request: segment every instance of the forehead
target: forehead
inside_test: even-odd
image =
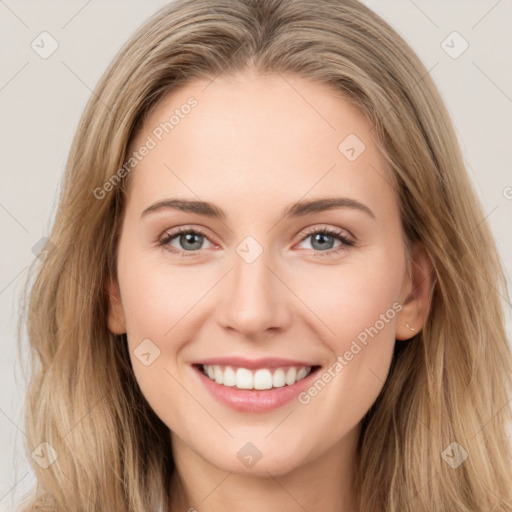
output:
[[[129,196],[141,209],[149,201],[156,201],[172,194],[200,198],[204,200],[229,199],[231,205],[257,204],[262,201],[282,204],[296,201],[305,196],[324,196],[328,194],[349,194],[367,202],[377,203],[395,200],[390,175],[376,146],[372,129],[365,117],[332,87],[294,76],[275,74],[259,75],[247,73],[218,77],[213,80],[195,80],[168,94],[146,120],[132,147],[136,151],[145,146],[152,146],[134,167]]]

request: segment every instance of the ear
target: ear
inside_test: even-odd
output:
[[[122,334],[126,333],[126,323],[121,301],[119,287],[116,279],[108,278],[107,289],[109,298],[108,311],[108,322],[107,322],[109,330],[114,334]]]
[[[395,336],[397,340],[407,340],[415,336],[423,327],[426,321],[430,308],[431,292],[434,281],[434,270],[426,249],[422,242],[417,242],[413,248],[406,279],[403,286],[401,299],[402,309],[397,316],[396,332]]]

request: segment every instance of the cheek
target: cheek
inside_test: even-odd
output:
[[[332,401],[332,407],[353,411],[354,418],[363,416],[372,404],[381,390],[388,373],[394,351],[396,318],[402,307],[398,301],[405,269],[405,262],[398,253],[393,257],[384,253],[373,252],[368,258],[359,260],[353,264],[341,265],[336,273],[331,267],[331,273],[316,274],[314,279],[309,278],[299,293],[307,297],[309,306],[321,323],[315,322],[317,332],[322,331],[322,343],[331,350],[331,358],[319,378],[322,382],[304,396],[304,404],[321,392],[321,401]],[[323,394],[324,384],[333,391]]]
[[[182,381],[188,377],[183,372],[187,370],[181,363],[182,348],[200,331],[204,312],[211,294],[208,294],[218,280],[218,273],[212,268],[204,267],[200,272],[195,265],[172,266],[161,252],[157,255],[138,250],[134,247],[126,247],[119,259],[118,271],[127,330],[130,356],[134,373],[143,393],[155,411],[164,415],[170,402],[176,406],[183,401],[183,391],[172,377]]]
[[[210,271],[204,269],[200,271],[193,265],[187,265],[171,264],[167,261],[163,252],[146,253],[134,250],[125,250],[125,258],[119,260],[119,269],[123,307],[125,313],[128,331],[135,335],[161,340],[170,338],[174,330],[181,328],[180,323],[212,285],[216,276]]]
[[[344,264],[317,272],[311,272],[303,282],[295,280],[299,294],[307,299],[307,304],[313,312],[325,325],[332,348],[342,349],[362,332],[376,324],[378,329],[384,336],[388,336],[394,329],[397,305],[393,306],[399,299],[405,270],[405,263],[398,253],[395,257],[383,251],[375,251],[362,258],[349,260]]]
[[[200,325],[192,325],[190,319],[194,317],[194,308],[199,306],[198,301],[213,284],[208,283],[208,275],[203,272],[200,276],[189,267],[186,271],[155,262],[143,255],[134,257],[134,250],[129,258],[120,267],[119,277],[124,276],[122,291],[122,298],[128,334],[128,342],[133,371],[137,382],[143,394],[153,410],[172,430],[180,430],[187,421],[187,413],[176,414],[171,411],[185,411],[191,407],[190,398],[178,382],[185,382],[189,377],[178,360],[183,346],[189,341]],[[201,410],[194,413],[201,414]]]

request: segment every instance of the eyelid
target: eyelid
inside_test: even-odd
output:
[[[349,239],[355,243],[356,238],[351,232],[346,229],[335,226],[314,224],[305,228],[301,233],[302,233],[301,237],[299,241],[302,241],[306,237],[314,233],[321,232],[329,232],[338,236],[342,236],[345,238]]]

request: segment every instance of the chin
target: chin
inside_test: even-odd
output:
[[[225,471],[240,474],[256,476],[268,477],[269,473],[273,476],[277,476],[286,474],[296,469],[305,463],[305,459],[289,446],[276,446],[267,440],[260,443],[242,442],[235,440],[236,449],[223,450],[217,454],[210,454],[214,457],[210,461],[213,465]],[[234,454],[232,456],[228,455],[230,453]]]

